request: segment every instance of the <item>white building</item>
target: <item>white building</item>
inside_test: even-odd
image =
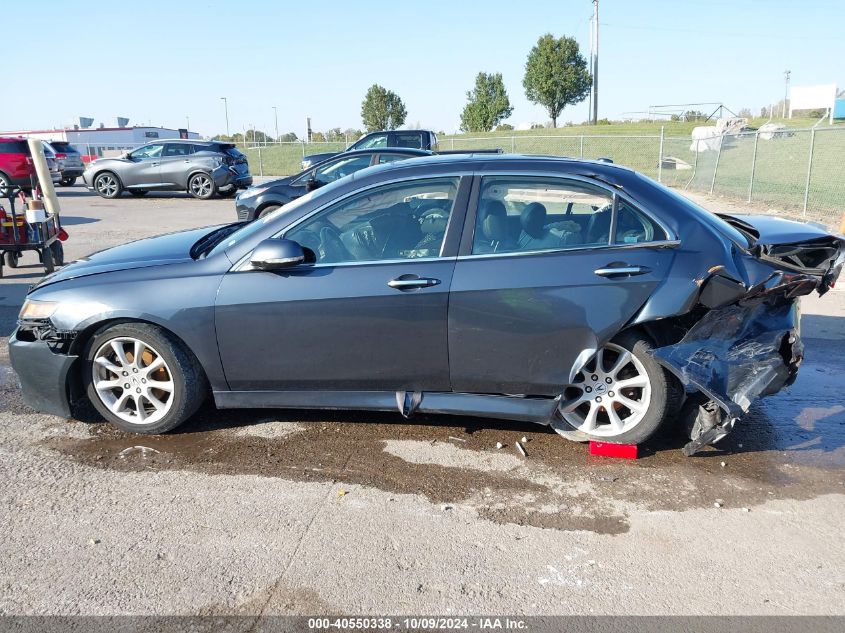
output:
[[[82,154],[84,162],[105,156],[112,156],[159,139],[177,139],[181,138],[200,139],[199,134],[183,129],[174,129],[158,127],[135,126],[131,127],[113,127],[81,128],[74,126],[73,128],[46,130],[28,130],[0,132],[0,136],[22,136],[28,138],[36,138],[47,141],[67,141]]]

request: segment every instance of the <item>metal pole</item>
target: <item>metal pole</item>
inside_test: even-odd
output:
[[[580,142],[579,157],[582,158],[584,157],[584,134],[580,135]]]
[[[511,153],[515,153],[515,136],[512,136],[511,139]]]
[[[718,152],[711,182],[711,186],[709,192],[711,194],[713,193],[721,154],[724,137],[724,135],[721,135],[719,141],[719,145]]]
[[[273,106],[274,113],[275,127],[275,132],[276,140],[278,143],[279,137],[278,121],[277,114],[277,107]]]
[[[807,173],[805,184],[805,189],[803,205],[803,216],[806,218],[809,197],[809,193],[814,147],[814,143],[816,131],[814,127],[811,131]]]
[[[598,4],[599,0],[593,0],[594,9],[593,20],[593,41],[594,47],[591,52],[592,82],[592,97],[591,101],[592,111],[592,124],[597,125],[598,95],[598,61],[599,39],[599,25]]]
[[[783,105],[782,112],[782,118],[786,119],[787,106],[788,94],[790,78],[791,71],[787,69],[784,73],[785,79],[785,89]]]
[[[752,158],[751,172],[750,179],[747,202],[751,202],[752,198],[754,179],[756,167],[756,161],[759,137],[759,132],[755,132],[755,137]]]
[[[659,157],[658,172],[658,182],[662,182],[663,157],[664,155],[664,126],[661,126],[660,131]]]
[[[259,170],[259,174],[262,178],[263,176],[263,163],[262,158],[261,147],[259,144],[258,148]]]
[[[227,137],[230,137],[229,123],[228,112],[228,107],[227,98],[225,97],[221,97],[224,103],[224,107],[226,126],[226,133]]]

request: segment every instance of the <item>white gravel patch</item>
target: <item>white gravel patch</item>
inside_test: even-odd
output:
[[[516,456],[505,453],[500,454],[466,449],[448,443],[434,443],[417,440],[384,440],[385,451],[407,462],[417,464],[428,464],[484,471],[512,471],[524,465],[522,459]]]

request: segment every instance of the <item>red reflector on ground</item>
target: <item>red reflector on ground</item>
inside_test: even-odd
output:
[[[637,445],[628,445],[603,442],[589,441],[589,450],[591,455],[629,459],[637,459]]]

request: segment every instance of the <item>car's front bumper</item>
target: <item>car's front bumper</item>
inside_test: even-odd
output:
[[[52,348],[50,343],[36,338],[29,332],[23,333],[17,328],[9,339],[9,354],[12,366],[18,375],[22,388],[24,402],[34,410],[67,418],[71,416],[68,382],[68,377],[74,363],[78,357],[59,353]]]

